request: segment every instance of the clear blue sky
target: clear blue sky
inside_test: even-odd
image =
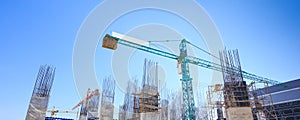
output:
[[[41,64],[53,64],[57,69],[55,79],[52,89],[49,108],[54,105],[61,109],[71,109],[79,100],[73,80],[72,71],[72,52],[77,32],[81,24],[92,9],[102,2],[101,0],[61,1],[30,1],[2,1],[0,5],[1,18],[0,23],[1,27],[0,31],[1,35],[0,53],[1,57],[0,62],[0,78],[1,82],[0,87],[1,103],[0,116],[4,119],[19,120],[24,119],[26,114],[30,98],[38,69]],[[198,3],[204,8],[214,21],[218,28],[226,47],[232,49],[239,49],[242,68],[247,71],[283,82],[299,78],[300,58],[300,39],[300,3],[296,0],[247,0],[231,0],[227,1],[209,0],[199,0]]]

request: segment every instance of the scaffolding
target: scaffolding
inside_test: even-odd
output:
[[[39,69],[34,87],[34,88],[30,102],[26,117],[26,120],[40,120],[45,119],[47,110],[50,93],[54,78],[55,74],[55,67],[47,65],[41,65]]]
[[[140,92],[138,93],[133,94],[134,96],[134,112],[135,114],[139,114],[139,119],[159,119],[159,106],[160,96],[158,92],[158,71],[157,62],[145,59],[144,62],[143,72],[142,87]]]
[[[209,85],[208,87],[207,96],[208,106],[207,106],[209,109],[209,119],[212,120],[216,119],[217,118],[219,120],[223,120],[224,118],[223,112],[224,110],[223,111],[224,105],[224,99],[223,94],[224,88],[222,84],[217,84],[213,85]]]
[[[144,60],[143,75],[141,89],[138,87],[137,82],[138,84],[138,79],[133,79],[134,83],[130,81],[128,81],[128,83],[126,91],[124,100],[124,104],[119,106],[119,119],[121,120],[125,120],[130,119],[130,120],[151,119],[158,119],[160,115],[158,111],[160,107],[159,106],[159,99],[160,101],[158,90],[158,78],[157,67],[157,63],[146,59]]]
[[[221,64],[224,83],[224,101],[227,119],[234,120],[244,119],[245,120],[253,120],[252,111],[250,104],[250,101],[248,89],[246,82],[243,79],[239,56],[238,54],[238,50],[228,51],[226,49],[218,54],[220,54],[220,60]]]
[[[268,120],[271,118],[277,120],[278,120],[277,114],[274,107],[273,102],[272,95],[270,94],[269,87],[267,82],[252,82],[249,84],[250,94],[250,98],[252,99],[251,106],[253,109],[253,116],[255,120]]]

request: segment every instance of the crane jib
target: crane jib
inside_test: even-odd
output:
[[[240,71],[238,68],[229,68],[231,69],[222,68],[221,65],[216,63],[212,62],[199,58],[190,56],[186,56],[187,62],[198,66],[222,72],[222,71],[227,73],[234,72],[239,73],[241,72],[243,77],[244,78],[255,81],[260,82],[266,82],[272,85],[276,85],[281,83],[280,82],[266,78],[258,76],[254,74],[249,73],[245,71]],[[139,49],[139,50],[154,54],[164,57],[169,58],[174,60],[178,60],[179,58],[179,56],[168,52],[156,49],[151,47],[145,46],[121,39],[107,34],[104,38],[103,41],[103,47],[115,50],[117,46],[117,43],[133,48]],[[106,38],[112,38],[110,39],[104,39]],[[185,41],[188,43],[191,43],[187,41]],[[104,43],[107,42],[109,43]]]

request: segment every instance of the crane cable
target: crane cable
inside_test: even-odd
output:
[[[187,42],[187,43],[200,50],[205,53],[206,53],[211,56],[219,60],[221,61],[219,62],[225,62],[223,60],[217,57],[205,50],[195,45],[188,41]],[[263,82],[274,84],[275,83],[276,84],[280,84],[278,81],[276,81],[266,78],[262,77],[261,78],[266,80],[268,80]],[[257,77],[261,77],[260,76],[255,75],[244,71],[240,71],[243,73],[253,76],[253,75]],[[232,66],[232,70],[239,70],[239,68],[238,68],[234,66],[233,68]],[[283,87],[287,87],[287,86],[282,84],[280,85],[283,85]]]
[[[182,40],[157,40],[155,41],[146,41],[150,43],[153,42],[177,42]]]
[[[220,58],[205,50],[195,45],[188,41],[187,42],[187,43],[198,49],[203,52],[219,60],[220,60]]]
[[[248,79],[264,81],[275,85],[280,83],[277,81],[272,80],[267,78],[261,77],[254,74],[249,73],[245,71],[243,71],[239,68],[235,67],[232,67],[230,71],[233,72],[236,70],[237,70],[242,73],[243,77],[245,73],[246,77],[248,77]],[[193,44],[188,41],[185,41],[189,44],[205,53],[219,60],[220,60],[221,63],[224,62],[224,61],[207,51]],[[154,42],[169,42],[182,41],[180,40],[161,40],[159,41],[148,41],[149,43]],[[216,66],[222,66],[216,63],[210,62],[211,63],[218,65]],[[124,45],[126,45],[125,43]],[[160,52],[162,52],[161,50]]]
[[[219,60],[220,60],[220,58],[205,50],[195,45],[188,41],[187,42],[187,43],[194,47],[207,54]],[[149,43],[154,42],[178,42],[182,40],[157,40],[155,41],[148,41]]]

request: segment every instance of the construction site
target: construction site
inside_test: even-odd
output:
[[[113,75],[108,75],[104,78],[101,78],[102,82],[101,89],[87,89],[86,97],[77,103],[74,103],[74,107],[69,110],[61,110],[53,108],[49,108],[48,103],[52,84],[55,78],[55,66],[43,65],[39,69],[25,120],[121,120],[300,120],[300,79],[283,83],[263,77],[247,72],[242,68],[238,50],[220,50],[218,56],[214,55],[210,56],[218,59],[220,63],[216,63],[193,56],[189,56],[187,46],[199,48],[192,43],[184,39],[180,41],[178,48],[180,52],[179,54],[172,53],[149,46],[149,43],[142,42],[127,36],[115,33],[111,35],[107,34],[102,40],[102,45],[103,49],[117,50],[118,46],[120,45],[132,48],[168,59],[175,61],[177,64],[178,73],[181,77],[177,80],[181,82],[180,89],[177,91],[159,88],[159,73],[158,68],[159,62],[145,57],[143,63],[138,69],[143,72],[142,78],[132,78],[127,84],[126,92],[124,94],[123,103],[115,103],[117,95],[116,92],[117,85]],[[191,78],[189,66],[191,65],[222,73],[222,83],[208,85],[203,94],[205,101],[198,102],[202,99],[193,91],[193,78]],[[76,118],[66,118],[55,116],[59,113],[75,114]],[[48,112],[51,116],[46,116]]]

